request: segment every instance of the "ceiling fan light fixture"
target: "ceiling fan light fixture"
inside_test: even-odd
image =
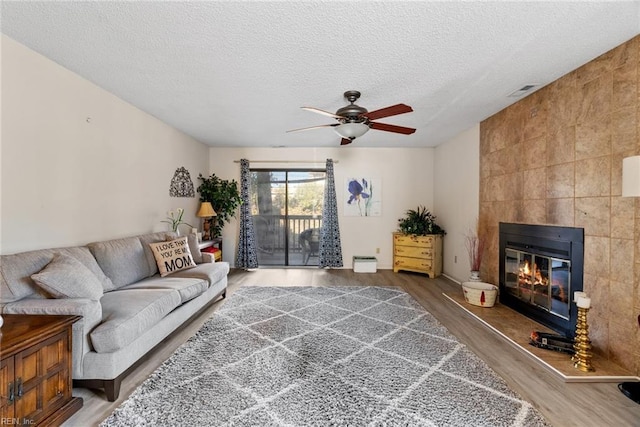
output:
[[[335,132],[340,136],[344,138],[352,140],[362,136],[369,130],[369,126],[365,123],[359,123],[347,122],[334,127]]]
[[[348,145],[354,140],[364,135],[369,129],[400,134],[409,135],[414,133],[417,129],[373,121],[382,118],[408,113],[414,111],[411,107],[405,104],[397,104],[375,110],[370,112],[366,109],[355,104],[355,102],[360,96],[360,92],[356,91],[346,91],[343,96],[350,102],[350,104],[337,110],[336,114],[313,107],[302,107],[303,109],[334,118],[339,123],[307,127],[298,129],[294,129],[286,132],[294,132],[328,127],[332,127],[337,134],[342,138],[339,145]]]

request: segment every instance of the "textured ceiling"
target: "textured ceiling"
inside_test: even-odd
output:
[[[346,89],[363,92],[358,104],[371,111],[397,103],[412,105],[414,112],[379,121],[417,128],[416,134],[407,136],[372,130],[350,146],[382,147],[387,146],[419,147],[436,146],[518,100],[507,95],[526,84],[546,84],[640,33],[640,2],[439,2],[355,1],[227,2],[18,2],[2,1],[1,32],[197,139],[212,146],[269,146],[314,147],[337,146],[340,138],[329,128],[287,134],[285,130],[336,122],[331,118],[300,109],[306,105],[333,112],[348,103],[342,95]]]

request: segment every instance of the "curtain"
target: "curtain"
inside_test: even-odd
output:
[[[319,263],[319,268],[328,267],[342,267],[343,263],[338,218],[337,202],[332,159],[327,159],[326,164],[326,179],[322,223],[320,232]]]
[[[240,182],[242,203],[240,207],[240,229],[238,243],[238,249],[236,259],[236,267],[247,269],[258,267],[258,262],[254,230],[250,207],[250,198],[249,194],[250,186],[250,178],[249,161],[242,158],[240,162],[241,170]]]

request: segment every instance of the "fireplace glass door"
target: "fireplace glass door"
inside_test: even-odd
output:
[[[555,315],[565,319],[569,319],[570,271],[570,261],[525,252],[507,248],[505,252],[505,290],[511,295],[523,301],[536,306]]]

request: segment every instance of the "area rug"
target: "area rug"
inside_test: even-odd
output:
[[[470,351],[408,294],[394,287],[242,287],[236,291],[190,340],[182,346],[103,422],[101,426],[463,426],[548,426],[542,416],[516,393],[480,359]]]

